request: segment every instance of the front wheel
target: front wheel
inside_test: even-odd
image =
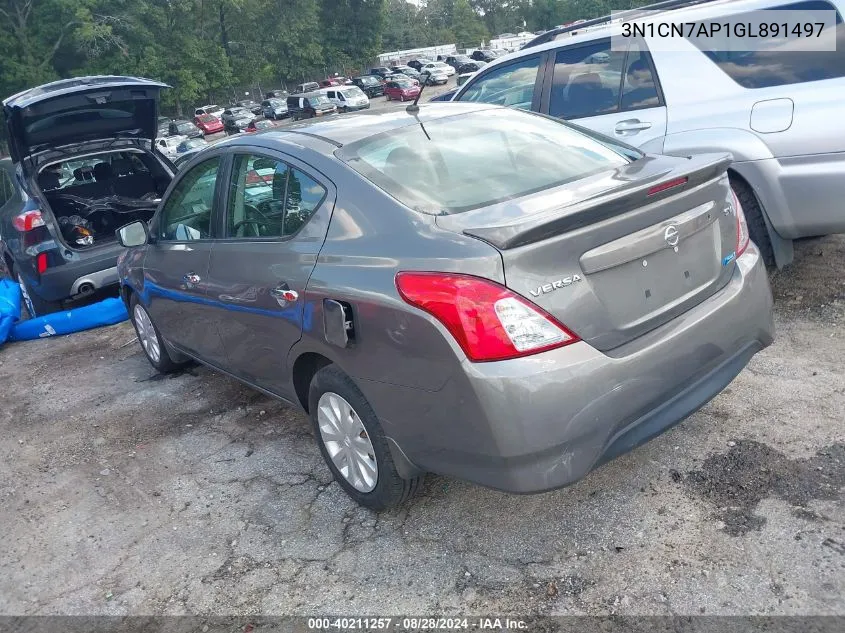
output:
[[[328,365],[314,374],[309,391],[309,410],[315,435],[321,452],[336,481],[352,499],[361,505],[376,511],[384,510],[401,504],[418,490],[423,477],[404,479],[398,474],[382,428],[372,408],[351,378],[334,365]]]
[[[178,370],[184,363],[176,363],[169,355],[159,331],[153,323],[146,309],[140,302],[137,297],[133,294],[130,301],[130,318],[135,329],[138,340],[150,364],[159,372],[165,374]]]

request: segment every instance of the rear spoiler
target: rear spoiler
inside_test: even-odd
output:
[[[512,249],[585,227],[641,206],[696,187],[717,178],[725,173],[732,161],[732,156],[723,154],[690,157],[688,164],[673,169],[651,174],[647,177],[630,180],[607,192],[576,203],[552,209],[513,224],[463,229],[464,234],[483,240],[502,250]]]

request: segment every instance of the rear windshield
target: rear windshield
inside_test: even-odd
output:
[[[364,76],[359,78],[360,82],[364,84],[374,84],[378,83],[378,81],[375,77],[371,76]]]
[[[430,214],[454,214],[531,194],[627,164],[630,160],[622,152],[559,121],[519,110],[492,109],[447,117],[382,133],[345,146],[336,152],[338,156],[359,173],[408,207]]]

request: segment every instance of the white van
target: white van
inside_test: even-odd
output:
[[[337,108],[341,112],[346,112],[370,108],[370,103],[369,99],[363,91],[357,86],[340,86],[324,88],[319,91],[327,97]]]

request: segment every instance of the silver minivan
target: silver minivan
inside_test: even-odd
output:
[[[732,19],[739,21],[746,11],[769,10],[808,11],[837,10],[834,31],[836,51],[799,50],[793,39],[777,48],[763,51],[703,51],[687,40],[668,50],[658,39],[643,37],[624,50],[614,50],[610,38],[621,33],[620,21],[599,20],[546,33],[519,52],[495,60],[467,83],[452,100],[501,104],[530,109],[565,119],[650,152],[684,156],[700,152],[729,151],[735,160],[729,171],[732,185],[745,210],[752,236],[769,264],[785,265],[793,260],[793,239],[845,231],[845,212],[841,209],[845,188],[845,119],[841,114],[842,96],[845,92],[845,0],[737,0],[733,2],[676,2],[663,21],[681,23],[719,20],[728,11],[741,13]]]

